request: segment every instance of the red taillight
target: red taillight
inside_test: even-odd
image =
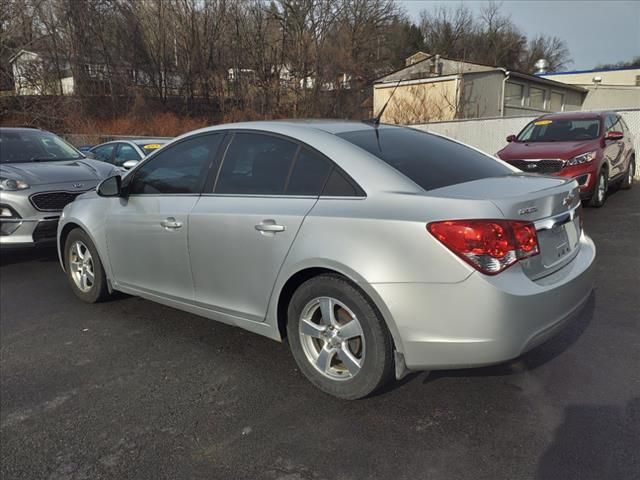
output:
[[[521,259],[533,256],[539,253],[536,231],[534,225],[529,222],[501,220],[454,220],[429,223],[426,227],[430,233],[454,253],[480,271],[486,274],[493,275],[501,272]]]

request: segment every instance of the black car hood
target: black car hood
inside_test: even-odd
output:
[[[104,162],[96,161],[88,159],[77,159],[79,160],[12,163],[8,163],[0,164],[0,176],[4,178],[8,178],[25,181],[28,185],[35,185],[52,184],[70,182],[96,182],[116,173],[113,166]]]

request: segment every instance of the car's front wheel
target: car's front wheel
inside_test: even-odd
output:
[[[109,297],[109,293],[106,278],[103,267],[94,244],[86,233],[80,229],[75,229],[69,233],[65,242],[64,255],[65,267],[69,283],[75,295],[82,300],[89,303],[94,303],[104,300]]]
[[[589,206],[598,208],[603,206],[606,200],[608,187],[608,180],[607,173],[606,169],[603,168],[599,171],[596,183],[593,194],[589,202]]]
[[[357,399],[367,396],[393,379],[393,344],[391,336],[383,320],[368,298],[344,278],[333,275],[322,275],[313,278],[301,285],[294,294],[288,308],[287,334],[293,355],[303,374],[315,385],[325,392],[343,399]]]

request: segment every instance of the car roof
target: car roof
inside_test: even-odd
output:
[[[154,144],[165,144],[171,141],[173,139],[171,138],[145,138],[143,139],[137,139],[119,140],[122,141],[128,141],[135,144],[139,146],[141,145]]]
[[[217,125],[203,128],[195,132],[203,133],[208,131],[242,129],[261,130],[269,132],[281,132],[289,127],[298,132],[302,130],[316,131],[320,131],[336,135],[347,132],[373,130],[376,128],[383,129],[396,129],[407,128],[402,126],[382,123],[376,126],[373,122],[366,121],[319,119],[290,119],[286,120],[273,120],[241,122]]]
[[[39,131],[45,133],[51,133],[40,129],[36,127],[0,127],[0,131],[12,131],[16,132],[23,131],[27,132],[28,131]]]

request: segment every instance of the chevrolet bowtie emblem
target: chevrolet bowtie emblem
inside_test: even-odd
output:
[[[563,203],[564,206],[568,206],[571,205],[575,197],[574,194],[569,194],[564,198],[562,203]]]

